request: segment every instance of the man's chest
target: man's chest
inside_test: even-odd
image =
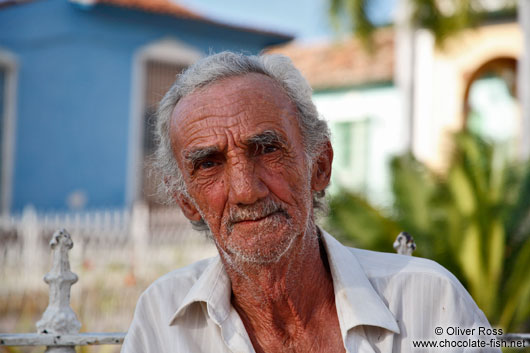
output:
[[[165,328],[165,332],[160,335],[160,349],[156,352],[179,353],[210,353],[214,352],[225,353],[260,353],[260,348],[256,350],[251,338],[247,332],[243,323],[236,311],[233,307],[230,313],[225,320],[219,323],[214,322],[203,310],[190,311],[183,317],[172,325]],[[319,337],[325,336],[325,340],[314,340],[314,337],[305,337],[300,340],[286,341],[283,346],[273,345],[264,347],[263,352],[340,352],[358,353],[391,352],[393,344],[394,335],[386,330],[375,328],[365,328],[361,326],[348,331],[345,341],[339,332],[335,334],[327,334],[324,327]]]

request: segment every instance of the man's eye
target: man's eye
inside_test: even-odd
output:
[[[267,145],[262,148],[262,153],[265,154],[272,153],[278,150],[278,147],[273,145]]]
[[[213,167],[216,166],[216,162],[212,161],[204,161],[200,163],[199,164],[199,169],[208,169]]]

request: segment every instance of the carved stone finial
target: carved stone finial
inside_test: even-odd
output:
[[[397,237],[395,242],[393,244],[394,249],[395,249],[398,254],[411,256],[413,251],[416,249],[416,245],[413,238],[409,233],[405,232],[401,232]]]
[[[53,254],[53,263],[51,271],[45,275],[44,280],[50,287],[49,304],[45,311],[41,320],[36,323],[38,333],[63,334],[73,334],[79,332],[81,325],[76,315],[70,306],[70,291],[71,287],[78,279],[77,275],[70,271],[70,266],[68,256],[68,252],[73,246],[73,242],[68,231],[61,229],[55,232],[50,242]]]

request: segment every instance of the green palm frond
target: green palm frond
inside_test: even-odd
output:
[[[351,32],[358,36],[363,43],[366,49],[371,51],[373,48],[372,35],[375,29],[375,25],[369,18],[366,12],[368,0],[330,0],[329,5],[329,12],[332,23],[337,31],[343,25],[343,27],[348,27]]]
[[[471,28],[477,25],[485,18],[487,14],[486,10],[481,7],[481,2],[477,0],[460,0],[444,1],[445,6],[441,7],[441,2],[436,0],[409,0],[411,7],[411,12],[410,21],[413,27],[426,29],[432,33],[438,46],[443,47],[447,39],[455,35],[459,32],[467,28]],[[329,0],[329,11],[330,17],[336,29],[341,28],[341,24],[346,24],[350,27],[352,32],[360,38],[368,49],[373,49],[372,35],[377,25],[371,19],[367,12],[369,0]],[[504,8],[497,13],[514,12],[514,6],[511,2],[507,1]]]
[[[391,164],[394,204],[392,210],[381,210],[372,205],[361,196],[345,192],[332,198],[329,225],[346,239],[359,246],[374,250],[391,251],[392,242],[400,231],[406,230],[413,235],[418,246],[415,256],[422,256],[437,261],[454,273],[462,282],[492,323],[514,332],[530,323],[530,167],[514,166],[499,158],[499,153],[493,146],[468,133],[461,133],[454,136],[454,151],[445,175],[435,174],[409,154],[394,158]]]
[[[352,245],[367,248],[376,248],[382,251],[393,251],[392,244],[397,234],[401,231],[399,225],[380,210],[373,206],[361,196],[346,191],[342,191],[330,201],[330,213],[328,217],[329,224],[343,241]]]

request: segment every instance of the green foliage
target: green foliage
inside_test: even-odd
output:
[[[492,323],[510,331],[527,330],[524,326],[530,324],[530,170],[528,165],[508,165],[499,150],[472,135],[463,133],[454,136],[454,153],[444,176],[435,174],[409,154],[394,158],[391,165],[394,202],[391,210],[381,210],[371,205],[362,197],[345,191],[331,199],[331,211],[328,219],[329,227],[337,231],[345,239],[358,246],[381,251],[391,251],[391,244],[400,231],[405,230],[414,236],[418,249],[414,255],[433,259],[452,271],[463,283]]]
[[[330,201],[330,205],[329,226],[336,229],[332,232],[347,242],[349,239],[351,244],[358,244],[361,248],[378,249],[382,251],[392,251],[392,246],[395,236],[400,230],[399,224],[392,219],[385,216],[383,212],[370,205],[362,196],[345,192],[338,195]]]
[[[366,8],[368,1],[366,0],[330,0],[330,14],[332,21],[336,28],[340,28],[340,23],[348,18],[351,19],[350,26],[351,24],[351,31],[357,35],[362,40],[365,47],[371,50],[372,46],[371,36],[376,26],[372,23],[367,15]]]
[[[442,2],[447,6],[443,7],[439,6],[441,2],[436,0],[409,0],[411,11],[410,21],[412,26],[426,29],[432,33],[438,46],[443,47],[446,39],[456,34],[461,30],[472,27],[478,24],[480,20],[488,15],[481,7],[480,1],[474,0],[455,0]],[[351,23],[351,31],[357,35],[363,42],[368,49],[372,49],[372,34],[376,26],[372,21],[368,15],[367,8],[371,0],[329,0],[329,10],[332,20],[338,28],[338,23],[346,21]],[[515,6],[513,2],[507,1],[504,9],[498,12],[514,12]]]
[[[454,8],[453,10],[444,14],[440,8],[438,0],[411,0],[412,8],[412,22],[415,26],[428,29],[434,36],[437,44],[441,46],[447,38],[457,33],[462,30],[476,25],[481,13],[477,6],[477,1],[465,0],[454,1],[450,2]]]

